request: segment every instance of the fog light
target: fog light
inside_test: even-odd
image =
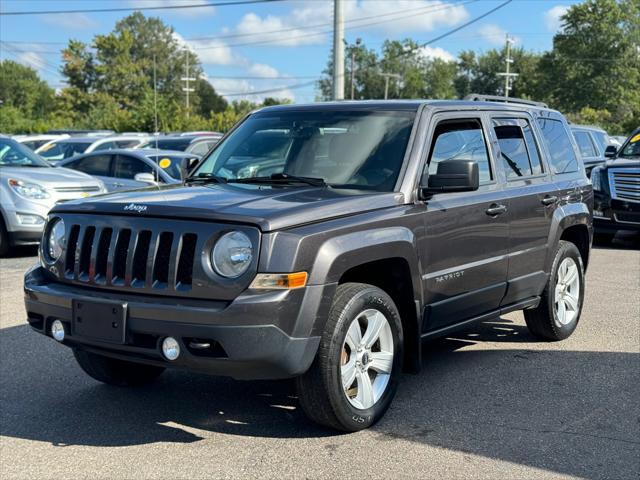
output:
[[[55,320],[51,325],[51,333],[53,338],[58,341],[61,342],[64,340],[65,336],[65,331],[63,323],[59,320]]]
[[[27,214],[16,214],[17,219],[20,224],[25,225],[37,226],[44,225],[45,219],[37,215]]]
[[[180,353],[180,348],[179,344],[175,338],[171,337],[168,337],[163,340],[162,345],[162,352],[165,357],[166,358],[171,361],[175,360],[179,357]]]

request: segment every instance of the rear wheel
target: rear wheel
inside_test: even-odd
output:
[[[581,255],[577,248],[572,242],[560,241],[553,263],[550,277],[537,308],[524,311],[525,321],[531,333],[546,340],[561,340],[569,337],[577,326],[581,312],[584,295],[584,270]]]
[[[117,386],[134,386],[147,384],[153,382],[165,369],[161,367],[152,366],[125,361],[100,355],[77,349],[74,349],[74,355],[78,363],[84,372],[93,378],[104,383]]]
[[[354,283],[347,283],[339,286],[321,341],[316,358],[309,371],[297,379],[297,388],[302,408],[311,419],[320,424],[343,431],[356,431],[369,427],[379,420],[388,408],[395,394],[402,361],[402,326],[398,311],[392,299],[383,291],[370,285]]]
[[[9,250],[9,237],[3,220],[0,215],[0,256],[3,256],[7,254]]]

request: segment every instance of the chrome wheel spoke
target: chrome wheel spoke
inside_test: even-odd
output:
[[[357,369],[356,368],[355,357],[347,363],[341,367],[342,384],[344,389],[347,390],[352,386],[356,376]]]
[[[347,333],[346,338],[346,344],[350,347],[351,351],[356,351],[359,347],[362,341],[362,337],[361,330],[358,320],[353,321]]]
[[[566,308],[564,300],[561,299],[557,304],[557,315],[558,319],[561,324],[565,324],[566,312]]]
[[[572,265],[567,268],[567,270],[566,275],[564,279],[564,283],[568,285],[573,284],[578,277],[578,270],[576,266]]]
[[[554,296],[556,319],[556,323],[562,326],[566,325],[574,321],[577,316],[580,306],[580,273],[578,264],[572,257],[565,257],[558,267],[557,282],[554,291]]]
[[[362,409],[366,409],[371,407],[375,404],[373,386],[370,377],[366,371],[364,372],[360,372],[356,375],[358,392],[355,401],[360,405]]]
[[[569,292],[567,292],[564,297],[564,302],[569,309],[570,310],[574,312],[577,312],[578,308],[578,298],[573,296],[573,294]]]
[[[557,302],[561,301],[562,295],[562,287],[560,284],[556,284],[554,294],[554,301]]]
[[[370,356],[371,359],[370,368],[376,371],[376,372],[388,374],[391,373],[393,362],[393,354],[389,352],[382,351],[378,352],[372,352]]]
[[[373,309],[373,313],[365,314],[368,321],[367,328],[363,337],[362,338],[362,343],[365,348],[370,348],[378,339],[380,335],[380,332],[385,325],[386,325],[387,321],[383,314]]]

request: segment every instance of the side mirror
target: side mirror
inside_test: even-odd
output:
[[[181,160],[180,168],[182,180],[186,179],[195,166],[199,163],[199,159],[195,157],[186,157]]]
[[[139,173],[134,176],[134,180],[140,182],[156,185],[157,183],[155,176],[151,173]]]
[[[479,188],[479,172],[478,165],[475,161],[465,160],[449,160],[438,163],[437,172],[428,176],[428,183],[425,187],[421,185],[421,194],[424,196],[436,193],[455,192],[474,191]]]
[[[617,152],[618,151],[616,146],[612,145],[608,145],[605,150],[604,156],[608,158],[612,158],[616,156]]]

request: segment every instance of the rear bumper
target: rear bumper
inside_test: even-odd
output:
[[[25,305],[29,323],[35,331],[50,337],[50,325],[57,318],[65,324],[65,345],[124,360],[166,367],[172,367],[242,379],[275,379],[295,377],[305,372],[313,362],[321,337],[311,335],[313,324],[318,316],[326,315],[335,285],[309,287],[290,291],[277,291],[241,296],[233,302],[193,301],[182,299],[152,298],[148,296],[118,295],[92,289],[74,287],[50,281],[41,267],[36,267],[25,274]],[[73,300],[101,300],[116,300],[127,304],[126,339],[124,344],[115,344],[73,335]],[[161,355],[161,341],[168,336],[176,337],[181,347],[181,356],[171,363]],[[211,347],[203,350],[191,347],[193,340],[209,343]]]

